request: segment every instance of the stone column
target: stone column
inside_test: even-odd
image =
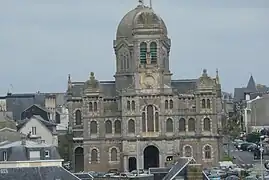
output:
[[[125,154],[123,160],[124,168],[124,172],[128,172],[128,156],[126,155]]]

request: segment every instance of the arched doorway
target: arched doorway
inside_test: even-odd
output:
[[[82,147],[77,147],[75,150],[75,162],[74,166],[75,166],[74,168],[75,172],[79,172],[84,171],[84,151]]]
[[[144,149],[144,169],[148,169],[152,167],[159,167],[159,152],[158,148],[152,145],[149,146]]]
[[[136,166],[137,161],[136,163],[136,158],[135,157],[131,157],[128,159],[129,163],[128,161],[129,167],[129,172],[132,172],[130,171],[136,170],[137,164]]]

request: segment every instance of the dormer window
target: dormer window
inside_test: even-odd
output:
[[[32,135],[36,135],[36,127],[32,127],[31,135],[32,133]]]
[[[7,161],[7,152],[5,150],[3,153],[3,161]]]

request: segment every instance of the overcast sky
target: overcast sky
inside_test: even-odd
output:
[[[52,92],[65,91],[67,86],[67,74],[71,74],[73,80],[82,81],[87,80],[90,71],[94,71],[98,80],[113,80],[115,69],[115,56],[113,50],[113,43],[118,23],[124,15],[138,4],[138,0],[38,0],[0,0],[0,60],[1,64],[0,79],[0,94],[5,94],[9,88],[14,92]],[[233,92],[233,88],[245,86],[252,73],[257,83],[269,84],[268,80],[269,58],[269,0],[263,0],[152,0],[154,9],[164,20],[168,28],[168,32],[172,42],[170,61],[174,79],[197,78],[202,73],[202,69],[206,68],[210,75],[214,75],[217,67],[219,70],[223,90]]]

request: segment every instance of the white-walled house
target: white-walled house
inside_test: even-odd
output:
[[[53,122],[44,120],[39,116],[35,115],[31,117],[31,118],[20,121],[17,127],[19,132],[26,135],[31,139],[35,139],[47,144],[51,145],[58,146],[58,138],[56,128],[57,124],[56,124]]]

